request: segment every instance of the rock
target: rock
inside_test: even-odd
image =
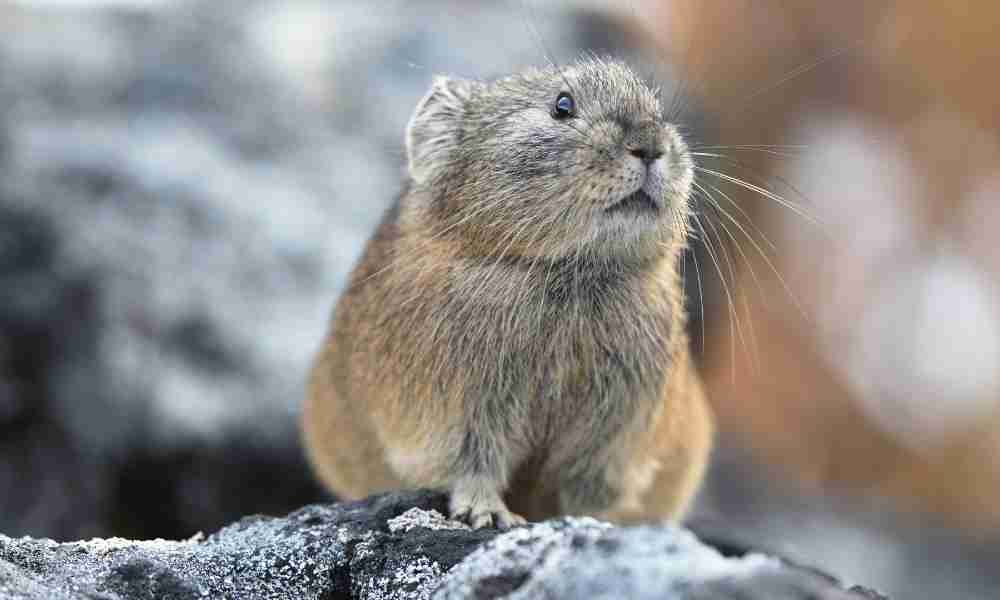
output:
[[[68,543],[0,536],[0,600],[194,600],[202,598],[278,599],[446,600],[499,598],[701,600],[715,599],[770,600],[872,600],[884,597],[865,590],[844,590],[832,577],[757,553],[728,558],[684,529],[667,526],[616,527],[587,518],[561,518],[508,531],[474,530],[445,518],[446,498],[426,491],[393,492],[352,503],[307,506],[283,518],[249,516],[208,537],[197,536],[187,541],[100,539]]]

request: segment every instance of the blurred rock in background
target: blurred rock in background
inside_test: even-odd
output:
[[[988,598],[995,587],[1000,496],[997,392],[1000,349],[997,296],[998,165],[995,80],[986,73],[997,44],[981,31],[997,9],[971,2],[964,13],[933,4],[661,2],[416,2],[280,1],[47,2],[0,3],[0,532],[67,539],[95,536],[183,538],[254,512],[279,514],[324,497],[300,455],[295,424],[306,369],[345,276],[401,181],[403,127],[434,72],[490,77],[547,60],[568,62],[583,49],[631,57],[644,42],[660,45],[651,65],[669,75],[672,56],[687,94],[710,124],[686,122],[703,151],[705,164],[775,190],[824,222],[824,229],[705,173],[710,190],[771,256],[806,316],[734,224],[703,201],[707,239],[726,241],[726,222],[752,264],[732,244],[722,265],[740,310],[740,328],[734,326],[710,256],[699,245],[698,266],[704,285],[687,285],[696,314],[704,297],[706,336],[697,313],[691,326],[722,427],[720,452],[695,522],[712,531],[775,550],[902,598]],[[960,40],[939,54],[925,39]],[[796,144],[795,148],[733,148],[739,144]],[[775,244],[773,250],[744,219],[751,218]]]
[[[382,2],[379,10],[352,2],[231,1],[96,7],[87,2],[0,4],[0,491],[0,532],[69,539],[97,535],[181,537],[215,528],[251,512],[282,513],[323,496],[301,457],[295,420],[308,362],[318,345],[339,288],[374,224],[397,193],[403,171],[402,139],[405,122],[436,71],[488,77],[538,63],[550,52],[566,61],[584,49],[622,49],[623,33],[599,12],[578,8],[528,11],[490,4]]]

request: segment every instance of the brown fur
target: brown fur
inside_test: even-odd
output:
[[[409,187],[374,235],[337,306],[329,334],[313,370],[303,420],[306,447],[319,475],[339,496],[351,498],[402,486],[440,487],[451,492],[453,516],[481,525],[508,526],[522,521],[508,506],[532,520],[562,514],[593,514],[617,521],[682,517],[702,477],[711,445],[712,420],[690,360],[677,261],[685,245],[691,162],[683,141],[659,113],[658,99],[624,65],[594,60],[562,70],[533,71],[489,84],[439,79],[417,109],[407,133],[411,180]],[[547,111],[560,90],[571,91],[579,103],[572,119],[559,119]],[[635,189],[649,194],[657,209],[613,212]]]

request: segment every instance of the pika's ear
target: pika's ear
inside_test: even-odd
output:
[[[410,175],[418,183],[426,181],[433,172],[436,166],[440,167],[448,160],[451,149],[457,140],[457,136],[465,106],[477,82],[439,76],[435,76],[431,88],[418,104],[408,124],[406,132],[406,148]]]

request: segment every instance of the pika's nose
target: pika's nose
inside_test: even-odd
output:
[[[647,166],[663,156],[664,154],[662,147],[655,145],[643,145],[645,146],[633,147],[628,148],[628,152],[634,156],[641,159]]]
[[[632,155],[643,161],[647,166],[664,155],[664,149],[661,139],[661,129],[656,123],[649,121],[643,121],[630,127],[624,140],[625,149]]]

